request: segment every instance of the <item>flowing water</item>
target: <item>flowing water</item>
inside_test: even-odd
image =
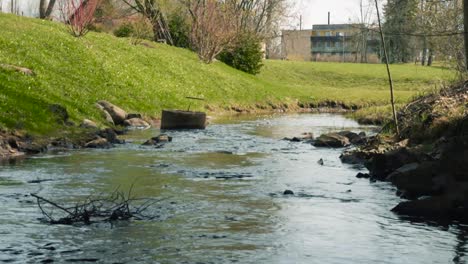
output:
[[[125,137],[128,143],[109,150],[82,150],[38,156],[17,164],[0,167],[0,262],[23,263],[255,263],[466,263],[468,227],[456,224],[442,226],[403,220],[389,211],[399,200],[393,187],[383,182],[374,183],[354,177],[362,168],[342,164],[338,158],[342,150],[313,148],[310,144],[289,142],[280,139],[299,135],[303,132],[312,132],[316,135],[332,130],[373,131],[372,127],[360,127],[357,123],[341,116],[304,114],[298,115],[268,116],[218,121],[202,131],[186,131],[168,132],[175,140],[159,149],[140,146],[143,141],[160,132],[156,130],[133,132]],[[42,215],[30,193],[34,193],[60,203],[68,203],[86,198],[89,194],[110,193],[118,187],[127,191],[133,183],[133,194],[138,196],[165,198],[148,211],[158,219],[147,221],[135,221],[85,226],[48,225],[40,221]],[[286,188],[295,192],[293,196],[282,195]],[[323,158],[323,166],[316,162]]]

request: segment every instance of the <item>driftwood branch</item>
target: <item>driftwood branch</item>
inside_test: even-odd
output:
[[[132,219],[141,220],[152,220],[158,217],[157,215],[145,214],[149,209],[156,204],[166,199],[140,198],[136,198],[132,197],[133,183],[130,190],[126,193],[117,189],[108,196],[100,195],[95,197],[91,196],[87,197],[84,202],[78,203],[70,207],[64,206],[36,194],[30,194],[37,199],[38,206],[42,213],[50,224],[62,224],[69,225],[81,223],[87,225],[98,222],[111,222],[121,220],[128,220]],[[51,212],[58,209],[60,217],[54,217]],[[45,209],[46,204],[51,209]]]

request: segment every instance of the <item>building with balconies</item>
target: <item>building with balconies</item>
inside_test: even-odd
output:
[[[360,24],[325,24],[323,25],[313,25],[312,29],[304,30],[284,30],[282,36],[282,58],[289,60],[329,61],[342,62],[371,62],[376,63],[380,62],[380,42],[375,31],[369,29]]]

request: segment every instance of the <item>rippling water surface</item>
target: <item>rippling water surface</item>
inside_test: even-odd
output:
[[[140,146],[143,141],[160,132],[155,130],[135,132],[125,136],[128,143],[109,150],[84,150],[38,156],[17,164],[0,167],[0,262],[17,263],[82,263],[86,262],[113,263],[466,263],[468,227],[454,224],[445,226],[417,223],[400,219],[388,210],[399,202],[393,187],[386,183],[373,183],[355,178],[356,174],[364,169],[342,164],[338,158],[342,150],[318,149],[309,144],[288,142],[280,139],[311,131],[317,136],[324,132],[343,129],[372,132],[372,127],[361,127],[355,122],[336,115],[320,115],[305,114],[219,120],[203,131],[189,131],[168,132],[174,138],[173,142],[160,149]],[[71,203],[92,194],[110,193],[117,188],[127,190],[135,183],[133,193],[138,196],[166,198],[150,210],[152,214],[159,216],[157,220],[121,222],[113,226],[105,224],[86,226],[47,225],[38,220],[41,214],[29,193],[35,193],[61,203]],[[281,193],[287,189],[294,190],[295,196],[285,196]],[[323,158],[323,167],[316,162]]]

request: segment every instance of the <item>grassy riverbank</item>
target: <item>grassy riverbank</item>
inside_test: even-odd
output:
[[[239,109],[253,109],[258,106],[279,106],[293,108],[300,103],[314,106],[325,101],[337,101],[357,107],[387,105],[388,91],[384,65],[376,65],[272,61],[266,61],[261,74],[252,76],[231,68],[219,62],[208,65],[201,63],[195,54],[187,50],[151,43],[135,46],[126,39],[119,39],[107,34],[91,32],[83,38],[78,39],[69,35],[63,25],[52,22],[0,14],[0,63],[30,68],[35,72],[35,76],[27,76],[8,69],[0,69],[0,127],[19,128],[40,134],[45,134],[58,129],[48,107],[51,104],[60,104],[68,110],[71,120],[78,122],[85,118],[103,121],[94,105],[99,100],[108,100],[131,112],[138,112],[148,117],[157,117],[163,108],[187,108],[186,96],[205,97],[206,103],[193,103],[195,108],[208,108],[213,112],[224,111],[234,106]],[[396,65],[391,67],[394,73],[397,102],[405,103],[413,96],[438,87],[439,83],[453,78],[453,72],[440,68],[431,68],[412,65]]]

